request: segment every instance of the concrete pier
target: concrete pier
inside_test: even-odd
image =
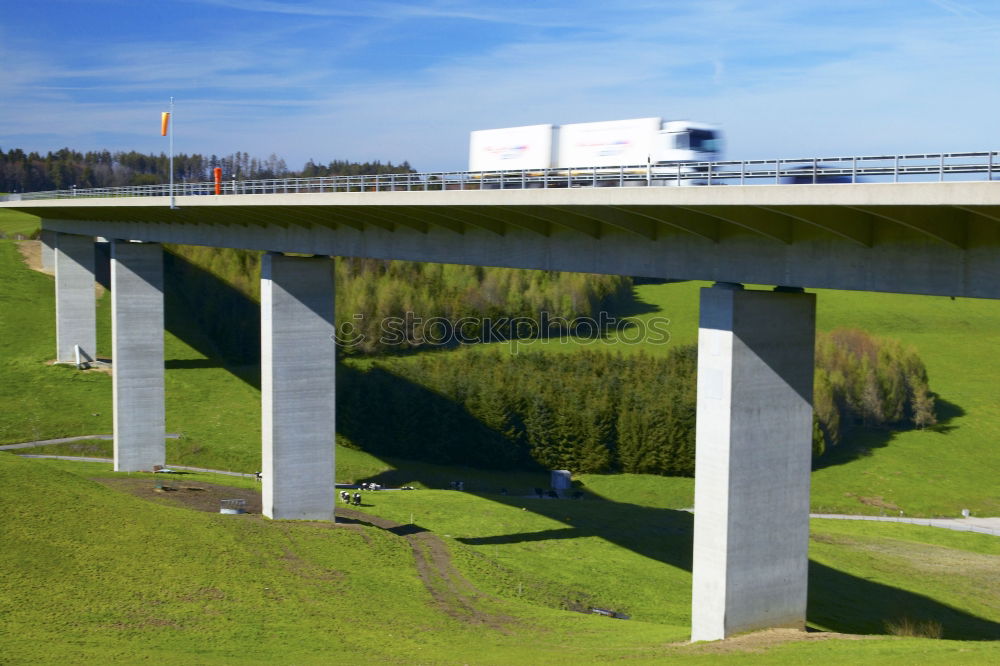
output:
[[[54,273],[55,269],[55,252],[57,241],[57,232],[44,229],[39,231],[40,251],[40,260],[43,271]]]
[[[335,346],[333,265],[328,257],[291,257],[269,252],[262,259],[261,281],[262,494],[264,515],[277,519],[334,520]]]
[[[739,285],[720,284],[702,290],[699,339],[693,577],[692,640],[718,640],[739,632],[775,627],[804,627],[806,613],[815,313],[815,296],[798,290],[746,291]]]
[[[93,237],[56,233],[55,264],[57,362],[77,362],[76,347],[80,348],[80,361],[86,362],[96,359],[96,331],[95,268],[94,241]],[[43,259],[45,245],[43,241]]]
[[[153,466],[165,464],[164,348],[163,273],[162,245],[154,243],[135,243],[116,239],[111,245],[111,262],[114,436],[114,470],[119,471],[151,470]]]

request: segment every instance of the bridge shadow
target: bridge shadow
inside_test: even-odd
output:
[[[545,478],[529,471],[533,465],[525,447],[486,426],[456,402],[377,366],[365,370],[339,363],[337,371],[338,430],[365,451],[381,457],[418,458],[448,465],[467,464],[502,470],[521,468],[521,472],[482,472],[483,484],[498,490],[508,479]],[[257,303],[207,271],[168,251],[165,255],[165,321],[168,330],[201,354],[204,358],[167,360],[167,368],[224,367],[252,386],[260,387],[260,309]],[[472,546],[598,537],[644,556],[690,572],[694,518],[688,512],[639,506],[591,496],[582,500],[548,500],[476,491],[479,496],[519,509],[525,508],[560,522],[572,518],[565,527],[529,533],[509,533],[458,540]],[[943,625],[945,638],[969,640],[1000,640],[1000,625],[949,606],[924,595],[865,579],[811,560],[809,570],[809,621],[846,633],[885,634],[884,622],[906,617],[912,620],[936,620]],[[815,466],[842,465],[890,443],[891,431],[866,431],[831,449]],[[396,469],[363,480],[394,486],[414,478],[433,486],[443,487],[447,483],[424,467],[418,478]],[[959,406],[937,398],[938,432],[951,431],[951,421],[965,413]],[[652,312],[655,308],[633,297],[614,310],[619,318]]]
[[[258,366],[260,361],[260,305],[241,291],[188,259],[164,248],[165,328],[204,357],[202,364],[185,359],[168,360],[168,368],[205,367],[223,367],[231,369],[242,379],[259,389],[259,372],[253,373],[246,371],[249,366]],[[558,327],[538,332],[538,339],[557,339],[568,335],[589,338],[603,338],[617,327],[627,329],[636,325],[621,319],[657,312],[658,308],[638,298],[634,290],[630,289],[626,293],[609,296],[601,307],[617,319],[616,325],[605,322],[599,327],[588,324],[569,330]],[[379,353],[384,356],[400,356],[454,348],[460,344],[454,341],[448,344],[392,348]],[[107,287],[109,283],[110,244],[98,243],[98,280]],[[208,363],[209,358],[215,360],[215,364]]]
[[[415,459],[446,465],[473,465],[491,469],[538,468],[531,459],[526,446],[489,428],[455,401],[378,366],[361,369],[342,363],[337,366],[337,431],[363,450],[374,455]],[[388,485],[397,485],[395,481],[383,478],[367,480]],[[468,445],[470,441],[478,443],[473,448]]]
[[[558,539],[599,537],[648,558],[689,571],[692,565],[693,533],[693,515],[684,511],[660,509],[615,502],[605,498],[578,500],[547,500],[486,494],[476,495],[516,508],[523,507],[554,520],[571,523],[564,527],[535,532],[498,534],[492,536],[461,538],[456,540],[471,546],[537,542]],[[807,621],[837,632],[863,634],[887,634],[885,623],[907,618],[916,622],[932,620],[943,625],[943,638],[958,640],[1000,640],[1000,624],[952,607],[928,596],[863,578],[810,559]]]
[[[260,305],[217,276],[165,248],[164,254],[165,328],[204,357],[196,363],[191,359],[168,360],[168,367],[242,367],[260,364]],[[246,373],[237,373],[243,380],[249,380],[259,389],[259,370],[256,378]]]
[[[871,456],[873,451],[888,446],[896,435],[909,429],[891,428],[858,428],[847,431],[839,445],[828,447],[823,456],[813,458],[812,470],[817,470],[849,463],[860,458]],[[958,428],[953,423],[954,419],[966,415],[965,410],[958,405],[943,399],[935,394],[935,413],[938,423],[926,429],[938,433],[947,434]]]
[[[472,546],[483,546],[599,537],[643,556],[688,571],[692,569],[693,517],[689,512],[635,505],[593,496],[583,500],[553,500],[522,496],[523,488],[507,496],[491,493],[473,492],[477,496],[518,509],[524,508],[562,523],[566,526],[541,531],[501,533],[489,536],[457,538],[459,542]],[[943,638],[959,640],[1000,640],[1000,624],[952,607],[928,596],[854,575],[812,560],[809,564],[809,598],[807,616],[809,622],[838,632],[876,635],[888,633],[885,624],[906,618],[914,622],[935,621],[943,625]],[[386,481],[391,475],[381,474],[365,480]]]

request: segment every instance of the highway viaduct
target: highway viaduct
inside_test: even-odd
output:
[[[94,237],[110,238],[112,250],[115,469],[140,470],[164,463],[162,242],[265,250],[261,275],[263,510],[271,518],[332,519],[334,504],[334,291],[330,255],[715,281],[702,291],[699,336],[692,640],[711,640],[762,627],[804,626],[806,606],[815,296],[803,289],[824,288],[1000,299],[1000,182],[941,182],[694,187],[648,187],[307,193],[177,197],[175,210],[165,196],[9,201],[0,205],[41,216],[44,246],[55,256],[58,360],[71,361],[77,346],[85,357],[94,355]],[[743,283],[774,287],[745,290]]]

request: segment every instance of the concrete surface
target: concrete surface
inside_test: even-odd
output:
[[[846,520],[857,520],[901,523],[962,531],[967,531],[1000,536],[1000,517],[939,518],[919,518],[903,516],[880,516],[841,514],[811,514],[810,518]]]
[[[96,357],[96,327],[95,268],[94,239],[90,237],[61,233],[56,235],[55,266],[57,362],[76,362],[75,346],[80,346],[82,361],[93,361]]]
[[[268,517],[278,519],[333,520],[335,504],[334,477],[335,388],[334,289],[332,260],[325,257],[291,257],[269,252],[261,260],[261,356],[263,513]]]
[[[55,250],[57,242],[56,236],[56,232],[42,229],[39,234],[40,248],[40,262],[43,270],[50,273],[55,273]]]
[[[165,465],[163,264],[162,247],[158,244],[136,243],[114,240],[111,249],[113,376],[114,444],[115,471],[151,470],[153,465]]]
[[[100,462],[113,463],[113,459],[98,457],[83,457],[56,455],[17,454],[21,457],[35,459],[49,459],[73,461],[86,462]],[[169,465],[169,469],[193,472],[200,472],[245,478],[255,478],[256,474],[211,469],[180,465]]]
[[[43,440],[38,440],[4,445],[0,445],[0,451],[5,450],[10,450],[36,447],[62,443],[69,443],[77,441],[94,440],[114,440],[114,434],[95,434]],[[181,437],[181,435],[168,432],[165,436],[166,439],[176,439]]]
[[[44,229],[155,241],[288,252],[688,279],[1000,299],[1000,182],[792,185],[660,188],[589,188],[549,190],[268,194],[179,197],[179,210],[169,210],[162,198],[46,200],[0,204],[42,216]]]
[[[740,632],[770,627],[804,627],[806,613],[815,310],[814,294],[743,290],[739,285],[718,285],[702,290],[698,358],[694,547],[693,554],[692,640],[718,640]]]

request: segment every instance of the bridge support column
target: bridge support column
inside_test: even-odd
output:
[[[55,269],[55,253],[57,241],[57,232],[43,229],[39,231],[40,251],[40,262],[43,270],[49,272],[54,273]]]
[[[772,627],[804,627],[806,613],[815,313],[815,295],[781,287],[772,292],[743,290],[741,285],[718,284],[701,292],[698,364],[692,640],[718,640],[739,632]]]
[[[263,515],[276,519],[334,520],[335,490],[334,470],[335,390],[334,290],[332,261],[325,257],[292,257],[270,252],[263,257],[261,271],[261,308],[262,470]]]
[[[96,323],[94,238],[90,237],[61,233],[56,235],[54,256],[55,266],[57,362],[77,362],[76,347],[80,349],[79,362],[93,361],[96,357]]]
[[[114,458],[114,470],[119,471],[151,470],[153,465],[165,465],[164,342],[163,250],[160,244],[114,240],[111,244],[111,282],[112,304]]]

